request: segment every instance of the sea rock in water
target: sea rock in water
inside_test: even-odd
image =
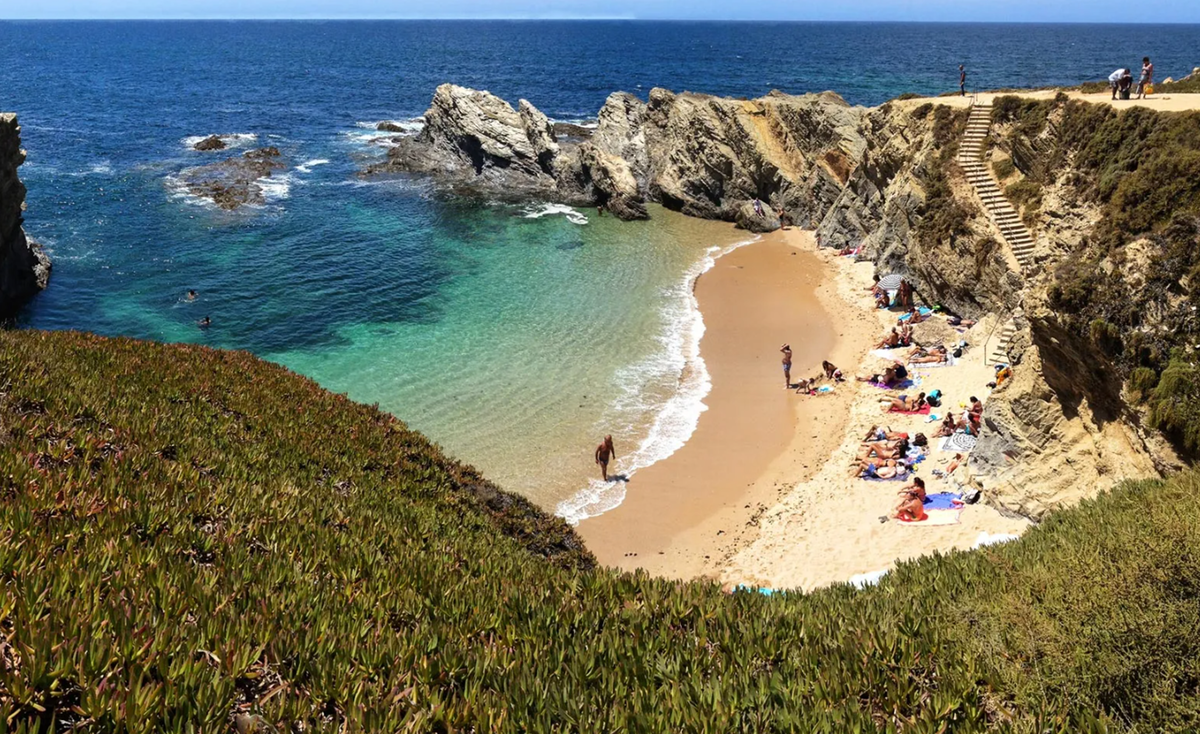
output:
[[[214,151],[226,149],[227,145],[219,136],[214,134],[207,137],[195,144],[193,148],[198,151]]]
[[[408,132],[405,128],[399,124],[391,121],[383,121],[376,124],[375,129],[379,131],[388,132],[401,133]]]
[[[186,170],[181,175],[190,193],[209,199],[222,209],[233,210],[247,204],[258,205],[265,203],[264,193],[259,181],[286,167],[277,148],[269,147],[247,151],[241,156]]]
[[[756,209],[753,201],[746,201],[737,208],[736,219],[736,227],[752,232],[761,233],[775,231],[781,227],[781,222],[777,213],[766,205],[760,202],[761,215]]]
[[[17,169],[25,161],[25,151],[21,149],[20,128],[15,114],[0,112],[0,321],[12,318],[24,304],[47,286],[51,268],[50,261],[40,245],[27,237],[22,227],[26,190],[17,174]]]

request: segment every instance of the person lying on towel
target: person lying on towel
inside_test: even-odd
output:
[[[855,464],[849,476],[853,478],[857,477],[871,479],[891,479],[904,476],[906,472],[904,464],[895,460],[890,459],[881,461],[863,461]]]

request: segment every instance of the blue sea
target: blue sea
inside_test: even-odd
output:
[[[652,222],[625,223],[541,202],[512,206],[444,198],[420,183],[364,181],[355,173],[387,152],[376,122],[394,120],[415,132],[435,86],[446,81],[489,90],[509,100],[528,99],[556,120],[588,123],[612,90],[646,94],[654,86],[751,98],[775,89],[796,93],[833,89],[855,104],[874,105],[905,92],[934,94],[956,87],[958,63],[967,64],[971,88],[1078,84],[1153,56],[1159,78],[1183,75],[1200,62],[1200,26],[598,22],[0,22],[0,110],[19,112],[29,156],[20,173],[29,190],[26,230],[45,244],[54,262],[51,286],[24,312],[22,327],[82,330],[253,351],[363,402],[377,403],[508,487],[576,520],[588,513],[592,448],[603,433],[615,434],[626,472],[661,459],[686,441],[702,409],[707,379],[697,347],[703,329],[689,283],[738,238],[726,227],[654,210]],[[272,178],[266,205],[229,214],[190,197],[177,183],[181,170],[222,156],[191,151],[190,143],[212,133],[230,135],[233,152],[269,144],[282,150],[290,169]],[[206,331],[195,325],[205,315],[214,321]]]

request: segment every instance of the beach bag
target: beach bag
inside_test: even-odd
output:
[[[922,433],[917,433],[913,441],[913,445],[920,447],[926,447],[928,444],[928,440],[926,436]]]
[[[932,407],[940,407],[942,394],[940,389],[935,389],[928,394],[925,401]]]
[[[1154,94],[1154,84],[1147,84],[1145,87],[1145,94],[1150,95]]]
[[[968,491],[963,494],[962,499],[965,504],[975,504],[979,501],[981,494],[980,490],[976,488]]]

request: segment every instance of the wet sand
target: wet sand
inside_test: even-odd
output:
[[[788,341],[793,347],[792,381],[817,375],[825,358],[852,370],[874,330],[844,313],[829,313],[817,291],[833,289],[829,263],[814,253],[811,234],[794,229],[772,234],[723,256],[696,284],[696,295],[707,328],[699,348],[713,382],[696,430],[685,446],[667,459],[638,472],[628,483],[624,504],[606,514],[583,521],[577,528],[602,564],[629,570],[642,568],[656,575],[677,578],[714,577],[732,553],[754,538],[758,517],[789,488],[814,473],[842,438],[850,397],[848,389],[813,398],[784,390],[779,346]]]

